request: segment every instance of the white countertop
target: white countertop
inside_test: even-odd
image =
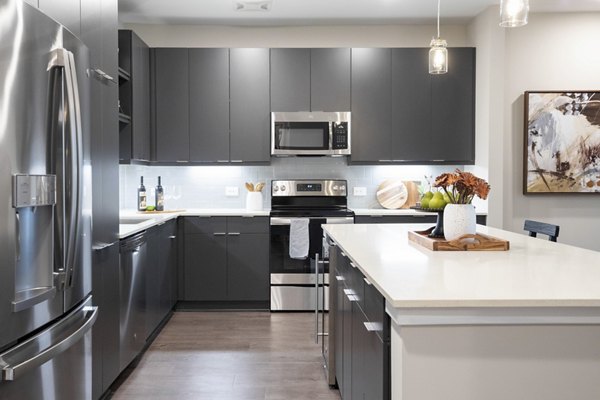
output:
[[[120,210],[120,219],[126,218],[131,220],[140,221],[139,223],[123,224],[119,224],[119,239],[122,239],[145,230],[174,218],[181,216],[243,216],[247,217],[254,216],[269,216],[270,210],[253,211],[249,211],[245,209],[228,209],[188,209],[174,212],[154,213],[148,213],[138,212],[134,210]]]
[[[456,252],[434,252],[408,241],[407,230],[421,230],[431,224],[358,224],[354,225],[324,225],[324,230],[357,265],[364,274],[385,297],[388,305],[398,308],[524,307],[600,307],[600,253],[567,245],[478,225],[478,232],[490,234],[510,241],[510,251]]]

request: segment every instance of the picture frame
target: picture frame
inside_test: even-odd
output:
[[[523,193],[527,195],[550,194],[600,194],[600,90],[569,91],[565,90],[554,91],[525,91],[524,96],[524,140],[523,163]]]

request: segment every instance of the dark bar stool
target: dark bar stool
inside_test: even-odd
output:
[[[540,222],[529,220],[525,220],[524,226],[524,230],[529,231],[529,236],[533,237],[537,237],[537,234],[543,234],[548,236],[550,241],[556,242],[559,232],[560,226],[556,225]]]

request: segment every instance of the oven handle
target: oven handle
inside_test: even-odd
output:
[[[305,217],[300,217],[300,219],[325,219],[327,224],[351,224],[355,222],[353,217],[310,217],[303,218]],[[291,224],[292,218],[270,217],[270,226],[286,226]]]

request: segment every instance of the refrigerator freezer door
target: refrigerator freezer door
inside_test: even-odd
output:
[[[51,326],[28,340],[0,354],[0,399],[42,400],[47,399],[86,399],[91,397],[91,329],[97,317],[97,307],[92,307],[91,295],[83,304]]]
[[[0,350],[6,349],[31,332],[54,320],[83,300],[91,292],[90,243],[91,210],[89,141],[86,136],[89,131],[89,83],[86,71],[89,55],[84,45],[66,29],[33,7],[21,1],[0,0],[0,19],[4,22],[0,44],[0,192],[6,195],[0,203],[0,322]],[[55,284],[54,248],[56,240],[53,227],[56,216],[56,209],[65,203],[60,194],[62,182],[56,176],[56,204],[41,199],[30,200],[31,204],[12,198],[13,184],[17,176],[53,176],[57,158],[54,145],[72,132],[64,112],[70,107],[64,73],[55,78],[55,71],[49,70],[53,52],[56,48],[64,48],[71,53],[76,72],[80,106],[81,138],[73,138],[81,148],[79,156],[81,167],[77,171],[84,183],[76,187],[70,184],[67,191],[78,190],[81,194],[80,221],[76,226],[78,245],[74,248],[73,276],[63,293]],[[60,132],[53,132],[52,127],[58,126],[57,119],[65,119]]]

